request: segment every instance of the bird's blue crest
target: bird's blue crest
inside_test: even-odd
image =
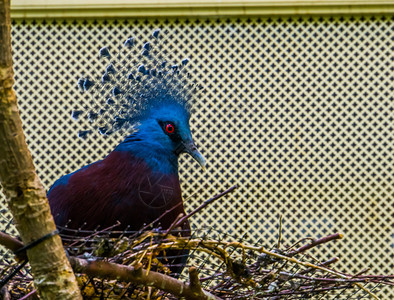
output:
[[[105,135],[109,135],[115,132],[126,132],[130,134],[135,130],[135,126],[154,108],[158,108],[164,104],[171,108],[171,103],[183,107],[189,114],[196,95],[201,91],[201,87],[191,81],[190,76],[185,69],[190,59],[181,57],[177,63],[173,64],[168,63],[166,59],[170,53],[165,49],[164,44],[161,40],[160,29],[155,29],[149,41],[141,41],[140,46],[134,37],[127,38],[114,56],[108,47],[103,47],[99,52],[100,59],[106,61],[103,72],[99,78],[93,78],[89,76],[78,79],[78,85],[82,93],[87,92],[91,94],[90,105],[73,111],[72,115],[73,119],[78,120],[83,116],[87,117],[93,128],[78,132],[83,139],[90,133],[96,130]]]

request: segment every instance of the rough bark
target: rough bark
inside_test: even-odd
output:
[[[12,87],[14,82],[12,62],[10,28],[10,0],[0,0],[0,181],[5,191],[9,207],[13,215],[15,224],[23,242],[26,245],[52,232],[56,229],[46,197],[46,192],[37,175],[24,136],[15,94]],[[60,237],[55,235],[38,244],[27,251],[27,255],[32,268],[35,284],[42,299],[82,299],[76,280],[63,248]]]

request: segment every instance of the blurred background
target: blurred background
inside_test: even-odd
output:
[[[130,36],[142,41],[150,37],[153,29],[160,28],[165,35],[162,42],[168,50],[173,63],[189,58],[189,74],[205,88],[190,124],[198,147],[207,160],[207,170],[205,174],[190,157],[183,156],[180,170],[186,210],[191,211],[205,200],[235,184],[241,186],[236,192],[217,202],[192,218],[192,225],[198,228],[207,226],[240,237],[246,233],[249,241],[262,240],[267,247],[277,244],[279,219],[283,215],[283,242],[288,245],[307,236],[316,238],[337,232],[344,232],[344,239],[313,251],[317,255],[327,259],[338,255],[341,260],[336,266],[339,270],[356,273],[366,268],[372,268],[368,273],[391,274],[394,268],[394,206],[393,135],[394,99],[393,70],[394,24],[393,5],[354,6],[294,7],[290,2],[282,7],[242,4],[222,6],[214,1],[176,8],[147,2],[150,6],[136,8],[118,1],[111,7],[83,1],[80,7],[73,2],[68,5],[55,2],[51,7],[27,1],[14,1],[12,31],[16,90],[26,137],[40,178],[47,189],[59,177],[107,155],[123,137],[93,135],[85,140],[78,138],[78,131],[89,125],[76,123],[71,118],[72,110],[84,105],[89,97],[78,90],[76,80],[85,75],[99,76],[107,62],[99,61],[98,50],[105,46],[115,50]],[[0,229],[15,234],[4,196],[0,189]],[[386,289],[381,294],[394,298],[394,291]]]

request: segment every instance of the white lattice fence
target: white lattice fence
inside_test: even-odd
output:
[[[82,75],[103,70],[96,53],[103,46],[117,46],[131,35],[141,39],[159,26],[168,32],[167,46],[177,55],[191,58],[190,73],[207,89],[192,120],[192,130],[196,141],[208,162],[207,172],[203,174],[191,159],[183,157],[181,171],[183,192],[188,210],[198,206],[203,200],[237,182],[241,187],[237,192],[194,218],[193,223],[198,226],[207,225],[240,236],[247,231],[252,240],[262,239],[267,246],[275,244],[280,213],[284,218],[284,240],[289,243],[306,236],[318,237],[339,231],[345,233],[345,239],[322,251],[324,256],[340,255],[342,268],[354,272],[371,266],[371,273],[392,274],[394,257],[393,238],[394,215],[393,128],[394,105],[393,76],[394,18],[390,16],[359,16],[353,17],[238,19],[124,20],[44,20],[15,21],[13,25],[13,44],[17,92],[28,143],[33,154],[39,175],[47,188],[60,176],[105,156],[119,140],[95,136],[84,141],[77,138],[78,125],[72,122],[70,115],[73,108],[86,99],[80,95],[75,84]],[[1,223],[6,224],[10,217],[3,203]],[[383,290],[381,294],[394,296],[393,291]]]

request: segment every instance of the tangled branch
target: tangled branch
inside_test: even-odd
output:
[[[69,256],[69,260],[77,277],[84,298],[95,299],[99,294],[111,299],[135,298],[158,299],[177,299],[183,297],[190,299],[264,299],[285,296],[289,298],[308,297],[312,295],[324,295],[337,292],[343,296],[343,290],[361,291],[370,298],[379,298],[372,290],[379,285],[394,285],[394,275],[365,275],[366,269],[354,275],[335,270],[332,266],[340,260],[337,256],[325,261],[321,261],[307,253],[314,248],[343,239],[343,234],[337,233],[317,239],[305,238],[287,247],[280,234],[277,246],[269,250],[261,245],[256,245],[246,242],[242,239],[227,240],[216,234],[212,236],[204,229],[195,229],[190,237],[184,237],[177,229],[184,220],[236,188],[234,187],[205,202],[198,208],[187,216],[180,216],[168,230],[162,231],[154,228],[162,216],[138,232],[115,231],[117,225],[99,231],[89,232],[82,229],[78,230],[63,229],[61,236]],[[14,299],[33,292],[31,277],[24,277],[15,271],[14,276],[4,293]],[[15,252],[23,246],[22,242],[2,232],[0,236],[0,244]],[[180,266],[186,270],[181,274],[175,274],[170,263],[172,255],[185,255],[189,257],[188,263]],[[6,284],[4,274],[0,274],[0,288]],[[15,267],[12,263],[5,266],[9,275]],[[17,260],[23,261],[27,258],[23,252],[17,255]]]

